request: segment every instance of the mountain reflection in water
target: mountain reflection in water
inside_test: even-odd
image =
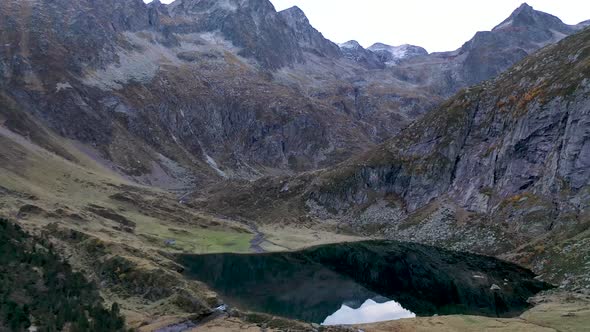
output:
[[[325,319],[322,323],[322,325],[346,325],[371,323],[417,317],[414,313],[404,308],[397,301],[389,301],[382,303],[378,303],[371,299],[367,299],[360,307],[355,309],[343,304],[340,309]]]
[[[306,249],[301,251],[253,254],[178,255],[178,261],[186,267],[187,277],[205,282],[229,305],[244,310],[259,312],[316,323],[324,322],[328,316],[338,313],[334,319],[342,321],[339,317],[342,312],[354,313],[360,317],[377,317],[384,310],[403,311],[392,303],[371,308],[372,303],[365,300],[370,299],[383,303],[394,300],[410,312],[420,316],[455,314],[465,314],[498,317],[516,317],[529,307],[527,299],[542,290],[550,288],[548,284],[536,280],[533,273],[521,267],[493,258],[466,253],[449,251],[428,246],[390,241],[366,241],[362,242],[333,244]],[[361,307],[364,301],[365,307],[356,311],[348,309]]]

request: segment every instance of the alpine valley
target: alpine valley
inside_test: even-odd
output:
[[[132,0],[1,0],[0,5],[0,233],[0,284],[12,285],[23,279],[23,289],[0,286],[0,331],[48,330],[55,331],[321,331],[582,331],[590,325],[590,35],[589,20],[573,26],[524,4],[490,31],[479,32],[456,51],[430,53],[420,46],[375,44],[366,49],[354,40],[338,45],[323,37],[297,6],[277,12],[269,0],[177,0],[170,4]],[[323,319],[341,309],[360,309],[393,301],[418,318],[342,326],[319,326]],[[52,305],[38,299],[56,298]]]

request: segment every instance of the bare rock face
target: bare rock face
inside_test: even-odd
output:
[[[280,14],[276,12],[272,4],[267,0],[225,0],[221,1],[207,0],[183,0],[173,3],[170,7],[170,14],[175,18],[180,18],[178,26],[172,30],[184,33],[193,32],[206,32],[220,31],[222,35],[236,46],[243,49],[238,53],[247,57],[255,57],[265,68],[276,69],[288,65],[304,61],[303,56],[295,35]]]
[[[359,64],[368,69],[384,69],[385,65],[379,58],[376,54],[371,51],[364,48],[355,40],[352,40],[345,43],[339,45],[345,57]]]
[[[92,147],[99,157],[123,174],[143,183],[170,188],[228,178],[255,178],[269,174],[298,172],[332,165],[368,148],[397,131],[438,101],[427,93],[419,94],[397,86],[396,82],[369,82],[360,76],[366,69],[343,58],[340,49],[311,27],[301,10],[293,9],[277,14],[269,1],[178,1],[169,6],[155,1],[146,6],[142,1],[126,0],[99,4],[88,0],[77,0],[72,2],[48,1],[29,2],[7,1],[0,5],[2,38],[7,42],[0,49],[0,87],[4,93],[1,105],[13,105],[16,111],[31,114],[60,135]],[[343,70],[334,72],[334,65],[342,66]]]
[[[510,30],[516,31],[522,28],[531,32],[535,32],[539,33],[539,31],[533,31],[533,29],[544,30],[544,31],[553,30],[560,33],[567,34],[571,34],[575,29],[565,24],[558,18],[549,14],[534,10],[531,6],[524,2],[520,7],[515,10],[509,17],[491,31]],[[531,37],[540,40],[547,38],[546,36],[541,36],[539,34],[536,36]]]
[[[338,58],[342,57],[342,53],[336,44],[324,38],[324,36],[312,26],[303,11],[298,7],[294,6],[279,13],[284,20],[295,33],[300,46],[306,50],[321,56],[332,58]]]

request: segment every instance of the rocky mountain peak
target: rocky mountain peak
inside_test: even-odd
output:
[[[197,15],[201,14],[204,12],[211,12],[220,11],[232,13],[237,11],[239,9],[259,1],[255,0],[243,1],[245,0],[177,0],[168,5],[172,13],[179,15],[183,14],[188,15],[192,14]],[[270,5],[274,11],[272,4]]]
[[[565,24],[558,18],[552,15],[536,10],[526,3],[524,3],[519,7],[505,20],[493,29],[492,31],[516,28],[534,28],[546,30],[547,29],[551,29],[565,33],[571,33],[572,28]]]
[[[398,46],[393,46],[382,43],[376,43],[371,46],[368,49],[377,55],[382,62],[388,65],[393,65],[397,64],[402,60],[418,56],[428,55],[428,52],[423,48],[418,46],[406,44]]]
[[[369,69],[381,69],[385,68],[385,64],[381,61],[377,55],[371,51],[362,47],[356,40],[352,40],[338,45],[345,57]]]
[[[298,6],[294,6],[280,12],[283,17],[286,18],[302,23],[309,24],[309,21],[307,17],[303,11]]]
[[[339,44],[339,46],[342,50],[342,48],[349,49],[365,49],[355,40],[351,40],[344,43]]]
[[[167,6],[167,5],[163,3],[159,0],[154,0],[148,3],[147,2],[147,6],[151,8],[166,8]]]
[[[490,31],[478,31],[473,38],[462,46],[458,51],[460,56],[458,61],[462,62],[462,86],[474,84],[495,76],[507,69],[511,65],[521,60],[526,56],[535,52],[543,46],[557,42],[579,30],[578,27],[565,24],[557,17],[537,10],[525,3],[512,12],[510,16]]]
[[[299,45],[305,50],[320,56],[325,56],[335,58],[342,57],[342,53],[336,44],[328,40],[317,30],[312,26],[304,12],[298,6],[293,6],[278,13],[287,24],[294,32]]]
[[[534,8],[527,3],[525,3],[527,2],[523,3],[513,12],[513,16],[515,14],[522,14],[520,13],[531,14],[535,12]]]
[[[528,3],[524,3],[513,11],[512,14],[502,23],[509,21],[513,24],[518,23],[530,24],[534,22],[534,18],[536,14],[536,12],[533,7],[527,4]]]
[[[276,69],[296,63],[304,62],[302,49],[292,29],[275,9],[271,2],[267,0],[177,0],[168,6],[170,14],[174,17],[181,17],[177,29],[180,33],[219,32],[241,50],[240,55],[255,59],[264,67],[270,69]]]

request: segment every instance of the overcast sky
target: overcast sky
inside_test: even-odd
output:
[[[340,43],[353,39],[359,41],[365,48],[376,42],[397,45],[408,43],[425,47],[429,52],[454,50],[458,48],[478,31],[490,30],[511,14],[524,0],[361,0],[271,0],[278,11],[296,5],[305,12],[313,26],[323,33],[325,37],[335,42]],[[590,0],[530,0],[526,2],[537,9],[557,16],[569,24],[576,24],[590,18]],[[173,2],[167,0],[161,2]]]

